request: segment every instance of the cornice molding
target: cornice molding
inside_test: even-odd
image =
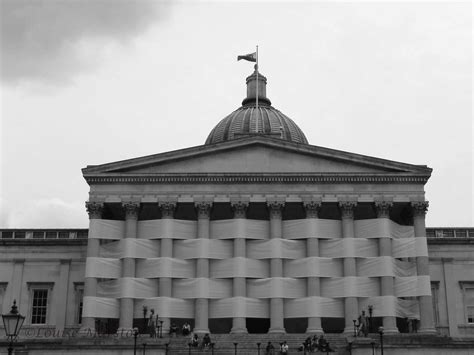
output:
[[[159,184],[198,184],[202,183],[223,184],[285,183],[293,184],[294,183],[379,183],[424,184],[429,180],[429,175],[401,174],[333,174],[329,173],[321,174],[257,174],[253,173],[247,174],[242,173],[210,174],[194,174],[190,173],[176,174],[88,174],[83,176],[89,185],[94,184],[121,184],[125,183],[142,184],[152,183]]]

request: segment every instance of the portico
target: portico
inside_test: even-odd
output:
[[[238,333],[256,332],[283,333],[289,331],[320,333],[324,331],[352,332],[354,319],[370,304],[374,306],[374,318],[389,332],[398,332],[397,319],[409,318],[420,319],[420,332],[434,332],[424,217],[427,207],[424,194],[424,185],[430,177],[431,169],[425,166],[407,164],[309,145],[304,135],[294,122],[271,106],[262,87],[259,110],[255,109],[255,91],[249,90],[243,106],[224,119],[214,128],[204,145],[135,159],[83,168],[84,177],[90,186],[90,195],[87,203],[90,219],[83,318],[85,327],[94,327],[94,318],[118,319],[119,328],[132,328],[134,319],[142,318],[142,307],[153,308],[162,320],[165,334],[171,322],[191,321],[197,334],[215,331],[214,323],[227,332]],[[246,80],[250,88],[255,73]]]

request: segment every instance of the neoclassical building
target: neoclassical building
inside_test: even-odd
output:
[[[273,107],[266,95],[266,77],[255,72],[247,78],[247,95],[240,107],[218,123],[201,146],[84,168],[82,174],[91,188],[86,206],[90,221],[89,230],[0,230],[0,300],[5,314],[15,299],[25,316],[24,336],[41,329],[113,332],[134,328],[144,317],[144,307],[155,312],[167,333],[171,323],[190,322],[196,333],[352,333],[354,324],[360,313],[372,307],[374,327],[383,325],[386,335],[408,332],[407,320],[419,333],[474,337],[474,229],[425,229],[425,216],[428,207],[424,187],[432,171],[427,166],[402,163],[310,145],[301,129],[288,117]]]
[[[201,146],[84,168],[83,175],[90,187],[89,200],[86,204],[90,219],[84,290],[83,328],[94,328],[96,318],[118,319],[119,330],[133,328],[133,320],[141,317],[143,307],[152,308],[164,321],[164,330],[168,329],[171,320],[192,322],[196,332],[203,333],[220,328],[234,333],[257,332],[283,333],[288,328],[311,332],[322,332],[323,328],[347,332],[353,332],[353,320],[370,305],[387,333],[398,332],[397,319],[418,319],[418,332],[435,332],[425,222],[428,203],[425,199],[424,187],[432,171],[426,166],[407,164],[310,145],[296,123],[272,106],[266,95],[266,78],[255,71],[247,80],[247,96],[240,107],[218,123]],[[259,99],[256,107],[257,86]]]

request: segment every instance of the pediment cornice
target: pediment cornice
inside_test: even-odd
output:
[[[431,174],[432,169],[421,165],[414,165],[322,147],[284,141],[280,139],[262,136],[243,138],[211,145],[204,145],[100,165],[88,166],[82,170],[84,177],[89,184],[102,183],[128,182],[133,183],[269,183],[273,182],[292,183],[305,183],[374,182],[378,183],[389,182],[426,183]],[[133,171],[152,166],[158,166],[172,162],[178,162],[205,156],[211,157],[216,154],[237,151],[253,147],[261,147],[288,152],[300,155],[340,162],[354,166],[362,166],[380,170],[380,172],[356,173],[325,172],[311,173],[250,173],[241,174],[237,173],[222,173],[214,171],[205,174],[199,173],[175,173],[171,172],[162,174],[158,173],[149,174]]]

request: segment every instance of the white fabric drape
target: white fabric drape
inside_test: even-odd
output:
[[[177,240],[174,244],[174,251],[176,258],[185,259],[196,259],[200,258],[211,259],[225,259],[233,257],[233,241],[229,240],[214,240],[202,238],[203,239],[183,240]]]
[[[306,293],[306,281],[303,279],[299,279],[279,277],[272,278],[251,280],[247,280],[247,293],[250,298],[298,298],[305,297]]]
[[[97,294],[99,297],[116,298],[143,298],[156,297],[158,294],[158,284],[156,280],[140,278],[131,278],[128,277],[115,280],[110,280],[98,282],[97,287]]]
[[[119,259],[109,258],[87,257],[86,260],[85,277],[104,278],[119,278],[121,275],[121,262]]]
[[[267,221],[244,219],[241,218],[237,219],[210,221],[210,239],[232,239],[236,238],[255,239],[269,239],[269,222]]]
[[[343,277],[343,266],[342,259],[335,259],[323,257],[309,257],[295,260],[284,260],[284,275],[287,277],[303,278],[308,277]]]
[[[235,277],[256,278],[266,278],[270,276],[269,265],[268,261],[264,260],[257,260],[241,257],[239,257],[221,260],[211,260],[210,267],[210,278],[231,278]]]
[[[418,238],[397,239],[393,239],[392,244],[392,256],[396,258],[411,257],[424,256],[428,256],[427,241],[427,237],[416,237]]]
[[[194,277],[194,262],[190,260],[184,260],[166,257],[162,257],[158,258],[140,259],[136,261],[136,276],[140,278],[158,278],[162,277],[177,278],[190,278]]]
[[[125,228],[125,222],[121,221],[101,219],[91,219],[90,222],[89,229],[88,238],[103,239],[120,239],[124,238]]]
[[[374,296],[379,294],[379,281],[377,278],[359,277],[351,276],[349,277],[325,278],[321,278],[321,296],[324,297],[336,298],[343,297],[367,297]]]
[[[411,276],[416,276],[416,264],[409,262],[401,261],[389,256],[382,256],[380,257],[376,257],[360,259],[356,259],[357,271],[357,275],[373,277],[390,276],[404,277]]]
[[[83,311],[82,316],[85,317],[110,318],[119,318],[119,299],[86,296],[83,298]]]
[[[219,279],[195,278],[193,279],[173,280],[173,296],[176,297],[185,299],[208,298],[225,298],[232,297],[232,280],[228,279]]]
[[[284,238],[289,239],[321,238],[325,239],[342,238],[341,220],[316,219],[312,218],[310,219],[289,220],[283,221],[283,234]]]
[[[247,241],[247,253],[249,258],[254,259],[269,259],[273,258],[296,259],[305,257],[305,241],[300,241],[283,239],[279,238],[261,241]]]
[[[161,239],[165,238],[180,239],[190,239],[195,238],[197,222],[195,221],[166,218],[164,219],[138,221],[138,229],[137,238],[148,239]]]
[[[256,299],[241,297],[234,297],[215,300],[210,300],[210,318],[227,318],[236,317],[259,318],[269,318],[269,301],[264,299]]]
[[[160,256],[160,247],[159,241],[128,238],[125,239],[101,245],[100,247],[99,256],[107,258],[155,258]]]
[[[395,278],[394,281],[395,296],[400,297],[425,296],[431,296],[431,290],[430,277],[425,275],[421,275],[419,276],[415,276]]]
[[[323,257],[334,258],[357,257],[374,257],[378,256],[378,241],[374,239],[352,238],[345,238],[347,239],[329,240],[322,240],[319,242],[320,250],[320,256]]]

